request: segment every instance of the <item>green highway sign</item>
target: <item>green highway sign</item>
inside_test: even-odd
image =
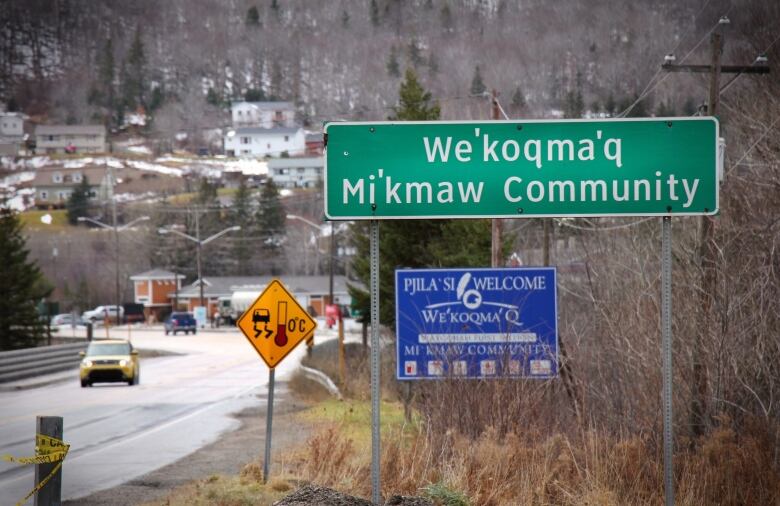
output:
[[[718,210],[717,149],[719,130],[716,118],[674,118],[465,122],[338,122],[326,124],[325,213],[329,219],[381,219],[539,217],[637,216],[715,214]]]

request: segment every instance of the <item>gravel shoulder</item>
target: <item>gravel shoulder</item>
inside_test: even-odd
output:
[[[223,434],[218,440],[198,450],[187,457],[118,486],[97,492],[86,497],[65,501],[65,505],[95,506],[109,504],[119,506],[129,506],[162,499],[176,488],[192,481],[220,474],[237,476],[246,464],[261,457],[264,451],[266,410],[264,398],[258,398],[257,407],[247,409],[233,415],[240,423],[239,429]],[[305,426],[295,415],[312,404],[296,397],[284,382],[276,384],[276,395],[286,397],[285,401],[274,404],[273,454],[278,455],[288,449],[292,450],[305,442],[311,433],[311,428]],[[295,431],[285,431],[284,427],[295,427]]]

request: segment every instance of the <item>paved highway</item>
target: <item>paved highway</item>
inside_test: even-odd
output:
[[[229,415],[257,403],[265,403],[268,369],[245,338],[237,331],[202,331],[196,336],[164,336],[162,330],[134,330],[131,339],[136,348],[163,350],[179,354],[141,360],[140,385],[129,387],[124,384],[100,384],[90,388],[80,388],[76,370],[71,380],[34,389],[0,393],[0,453],[26,457],[34,454],[33,440],[37,415],[55,415],[64,417],[64,440],[72,446],[63,466],[63,499],[74,499],[127,481],[167,464],[174,462],[214,440],[222,433],[235,427],[237,422]],[[33,467],[0,462],[0,503],[13,503],[21,499],[33,487]],[[288,379],[306,351],[302,344],[277,369],[277,381]],[[127,331],[119,330],[112,337],[127,338]],[[320,337],[332,337],[332,332],[317,332]],[[276,396],[275,403],[285,403],[284,397]]]

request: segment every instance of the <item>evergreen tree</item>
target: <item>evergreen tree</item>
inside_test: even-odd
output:
[[[280,198],[278,189],[272,179],[268,179],[261,193],[258,209],[255,218],[257,230],[255,235],[262,239],[261,249],[264,255],[264,259],[269,266],[272,273],[277,274],[279,269],[282,242],[286,232],[285,222],[286,214]]]
[[[270,100],[281,100],[284,94],[283,91],[283,82],[284,78],[281,65],[278,59],[273,61],[271,70],[270,95]]]
[[[392,44],[390,53],[387,64],[387,70],[389,76],[395,78],[400,77],[400,66],[398,60],[397,51],[396,47]]]
[[[115,63],[114,59],[112,39],[108,38],[98,58],[98,82],[94,83],[89,94],[88,103],[95,105],[103,109],[104,121],[108,127],[111,123],[110,118],[114,113],[116,105],[115,88]]]
[[[399,96],[399,105],[394,108],[395,115],[389,119],[396,121],[427,121],[439,119],[440,114],[440,106],[432,101],[431,93],[426,91],[418,81],[416,73],[411,69],[406,69],[405,78],[400,87]]]
[[[257,7],[253,5],[248,9],[246,19],[246,25],[252,27],[260,27],[260,16]]]
[[[151,97],[149,103],[149,110],[154,111],[158,109],[163,103],[165,99],[165,94],[163,86],[159,85],[154,87],[152,91]]]
[[[273,13],[277,20],[280,20],[281,18],[280,6],[279,5],[278,0],[271,0],[271,4],[270,7]]]
[[[90,185],[87,177],[84,176],[80,184],[74,188],[68,199],[66,206],[68,222],[72,225],[76,225],[78,222],[78,218],[88,216],[90,192]]]
[[[524,110],[527,104],[526,100],[525,95],[520,85],[518,84],[515,89],[512,96],[511,101],[511,105],[513,109],[517,112]]]
[[[615,100],[613,93],[610,92],[604,106],[605,111],[609,116],[613,116],[615,114],[617,106]]]
[[[266,100],[262,89],[254,88],[250,88],[245,91],[244,100],[248,102],[254,102]]]
[[[141,36],[140,25],[136,30],[134,39],[129,51],[127,58],[126,80],[125,84],[126,90],[125,98],[128,108],[133,109],[140,105],[146,107],[146,95],[147,83],[146,68],[147,62],[145,54],[144,45]]]
[[[0,264],[4,265],[0,273],[0,284],[6,293],[0,299],[0,350],[8,350],[36,346],[43,337],[43,328],[36,309],[36,304],[43,298],[48,296],[51,291],[35,263],[29,260],[25,237],[22,232],[22,224],[17,214],[6,208],[0,208]]]
[[[344,9],[341,18],[342,28],[347,29],[349,28],[349,24],[350,18],[349,14],[346,9]]]
[[[207,90],[206,101],[210,104],[214,106],[221,106],[221,100],[218,94],[212,86]]]
[[[689,96],[685,101],[683,107],[683,114],[686,116],[693,116],[697,111],[697,107],[693,98]]]
[[[582,92],[582,87],[581,74],[579,71],[577,74],[575,89],[567,92],[564,108],[564,118],[581,118],[584,112],[584,100]]]
[[[250,198],[250,191],[242,178],[234,196],[232,204],[228,213],[230,226],[237,225],[242,229],[236,233],[232,248],[232,259],[235,263],[235,274],[240,275],[247,275],[251,273],[251,267],[252,249],[247,240],[252,236],[252,229],[253,219]]]
[[[370,17],[371,23],[374,27],[378,27],[381,22],[379,8],[376,0],[371,0],[370,5]]]
[[[470,90],[471,95],[483,95],[487,89],[484,83],[481,74],[480,67],[478,64],[475,68],[475,72],[472,81],[471,85]]]
[[[490,220],[387,220],[380,223],[380,265],[388,267],[380,268],[380,321],[393,327],[395,321],[394,300],[394,267],[416,268],[444,266],[468,266],[487,265],[490,261]],[[431,94],[421,86],[414,71],[409,68],[399,91],[399,105],[390,119],[394,121],[424,121],[435,120],[440,117],[440,107],[432,102]],[[365,286],[369,286],[370,269],[368,224],[359,222],[352,226],[353,243],[358,248],[353,264],[355,273]],[[350,291],[355,305],[367,315],[369,306],[369,293],[350,285]]]

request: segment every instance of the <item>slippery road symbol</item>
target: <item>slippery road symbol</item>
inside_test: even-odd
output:
[[[270,321],[270,314],[268,310],[260,308],[261,309],[255,309],[252,316],[253,328],[255,332],[255,338],[258,338],[264,332],[266,333],[265,338],[269,338],[273,333],[273,330],[268,328],[268,325]],[[263,323],[263,328],[259,328],[259,323]]]

